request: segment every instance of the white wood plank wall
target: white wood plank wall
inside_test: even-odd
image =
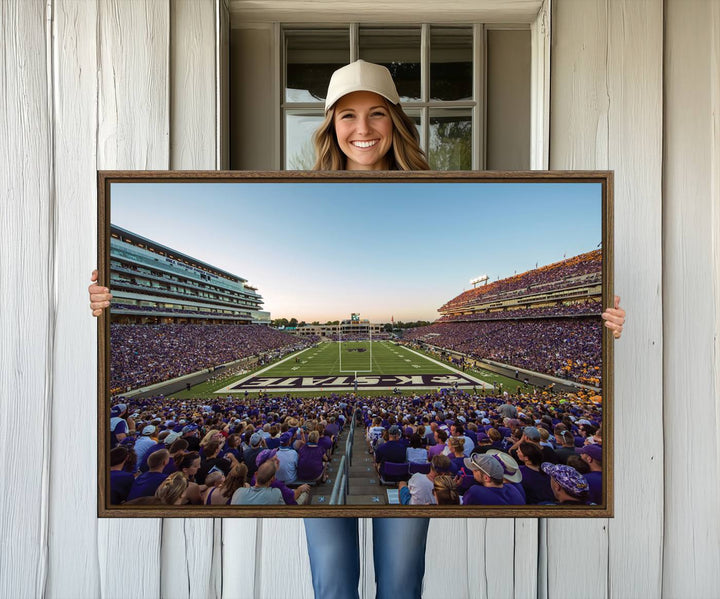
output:
[[[98,72],[97,169],[169,169],[169,51],[170,9],[168,2],[125,2],[121,0],[100,0],[98,4],[98,39],[99,59]],[[162,523],[161,519],[101,519],[98,528],[97,550],[100,561],[101,594],[105,598],[123,597],[128,591],[128,573],[132,572],[134,579],[133,585],[136,596],[149,599],[161,595],[161,571]]]
[[[96,326],[87,320],[89,274],[96,265],[96,190],[98,103],[97,5],[65,0],[53,4],[53,80],[55,156],[55,185],[56,199],[55,228],[56,281],[55,304],[57,326],[52,377],[52,450],[50,498],[49,573],[46,596],[55,599],[101,596],[98,545],[96,439],[97,414],[94,399],[97,393],[96,381],[86,374],[96,366]]]
[[[95,323],[89,316],[85,288],[96,261],[95,169],[217,168],[227,155],[226,81],[217,80],[226,67],[228,4],[225,0],[8,0],[0,3],[2,74],[0,81],[0,374],[0,452],[5,458],[0,478],[0,566],[0,597],[116,598],[127,597],[209,598],[313,596],[301,520],[100,520],[96,519],[95,434]],[[604,520],[435,520],[430,524],[424,597],[547,597],[715,597],[720,586],[720,450],[720,104],[720,3],[701,0],[553,0],[549,138],[550,168],[615,169],[615,285],[630,316],[622,341],[616,345],[615,396],[615,518]],[[363,522],[363,597],[374,593],[370,525]],[[28,430],[42,440],[23,452]]]
[[[575,2],[554,0],[551,103],[551,168],[608,168],[615,171],[615,201],[614,256],[615,288],[630,316],[627,330],[615,348],[615,518],[610,520],[559,520],[547,522],[548,597],[577,597],[580,589],[568,580],[568,572],[582,572],[582,597],[656,597],[661,595],[660,567],[663,543],[663,446],[658,441],[662,427],[662,224],[662,77],[663,3],[659,0],[640,2],[625,0]]]
[[[719,268],[720,201],[720,7],[717,2],[675,0],[667,3],[665,67],[666,93],[665,121],[664,242],[664,282],[665,390],[664,413],[665,471],[665,540],[663,558],[663,589],[667,597],[717,597],[720,587],[720,496],[720,356],[718,349],[720,326]]]
[[[610,99],[608,87],[608,21],[607,6],[601,1],[578,3],[553,0],[552,15],[550,142],[550,169],[610,169],[608,153],[608,111]],[[607,580],[608,558],[608,520],[563,520],[549,520],[542,529],[545,543],[540,544],[546,566],[546,587],[541,590],[541,597],[573,599],[579,590],[568,580],[567,572],[583,572],[583,597],[601,599],[608,595]],[[619,406],[622,398],[616,385],[615,405]],[[615,459],[619,461],[623,458],[618,451]],[[616,197],[615,210],[621,203]],[[588,562],[593,564],[593,568],[585,568]]]
[[[4,456],[0,476],[0,597],[37,597],[44,589],[47,572],[47,557],[50,459],[52,439],[50,430],[52,355],[55,328],[54,289],[53,221],[55,214],[55,197],[52,181],[52,118],[47,75],[49,71],[45,6],[42,0],[19,3],[0,3],[2,77],[0,87],[0,268],[0,455]]]

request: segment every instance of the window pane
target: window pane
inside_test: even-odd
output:
[[[350,59],[349,29],[309,31],[287,31],[285,39],[286,47],[286,79],[285,102],[311,102],[324,100],[331,75],[336,69],[349,63]]]
[[[423,138],[423,132],[421,124],[421,114],[420,109],[411,109],[404,108],[404,111],[410,118],[414,123],[418,133],[420,141],[420,148],[426,148],[425,141]]]
[[[359,28],[359,58],[374,63],[381,64],[389,69],[395,82],[402,102],[421,100],[421,53],[420,49],[421,31],[419,27],[411,28],[383,29]]]
[[[436,109],[430,111],[430,119],[429,123],[430,137],[428,156],[430,167],[434,170],[470,170],[472,166],[472,137],[471,112],[466,109],[455,110],[451,109]]]
[[[315,161],[315,154],[311,136],[322,122],[324,117],[323,113],[301,112],[286,113],[285,124],[285,170],[311,170]]]
[[[432,27],[430,38],[430,100],[448,101],[461,100],[472,100],[473,94],[473,71],[472,67],[473,53],[473,37],[471,28],[440,28]]]

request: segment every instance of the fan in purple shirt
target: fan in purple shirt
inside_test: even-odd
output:
[[[307,443],[303,444],[298,450],[298,458],[297,473],[298,479],[308,481],[314,481],[321,478],[323,482],[326,478],[326,471],[325,462],[327,458],[325,450],[318,445],[319,437],[318,431],[314,430],[308,434]]]
[[[133,474],[136,458],[134,451],[125,445],[119,445],[110,451],[110,503],[116,505],[126,501],[134,480]]]
[[[523,477],[522,484],[525,491],[527,504],[541,504],[554,501],[555,497],[552,491],[550,477],[540,469],[543,458],[541,450],[537,445],[527,442],[522,442],[518,447],[517,454],[519,460],[524,464],[519,467]]]
[[[149,471],[141,474],[134,480],[132,487],[127,498],[128,501],[141,497],[150,496],[154,496],[155,492],[161,483],[168,475],[164,474],[163,471],[170,461],[170,456],[169,451],[165,449],[161,449],[150,454],[147,460]]]
[[[589,498],[591,502],[600,505],[602,502],[602,445],[591,444],[583,447],[579,451],[582,460],[589,465],[590,471],[584,475],[589,485]]]
[[[520,501],[520,497],[516,490],[510,489],[508,485],[503,484],[504,471],[500,461],[486,454],[474,454],[469,458],[465,458],[465,466],[473,472],[477,484],[472,486],[465,494],[463,498],[463,505],[521,505],[525,502]]]

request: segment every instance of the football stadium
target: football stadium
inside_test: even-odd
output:
[[[399,328],[393,323],[373,323],[356,313],[334,323],[275,328],[261,292],[244,278],[121,227],[112,226],[110,255],[111,313],[110,423],[111,504],[167,504],[171,479],[185,489],[176,503],[231,505],[238,489],[262,484],[272,463],[272,486],[281,490],[282,504],[433,504],[420,482],[450,474],[456,501],[472,505],[474,477],[468,462],[483,454],[502,456],[506,486],[517,493],[496,503],[539,504],[553,500],[548,477],[537,467],[543,462],[570,464],[587,477],[595,504],[601,502],[601,453],[583,448],[601,443],[602,405],[601,323],[602,251],[597,249],[492,282],[483,276],[472,281],[473,287],[437,306],[437,319],[429,325]],[[515,474],[523,471],[526,483],[519,482]]]

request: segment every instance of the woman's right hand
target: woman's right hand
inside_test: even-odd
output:
[[[103,313],[104,309],[110,306],[110,301],[112,298],[108,288],[97,285],[98,274],[98,270],[93,270],[91,277],[92,284],[88,287],[90,302],[90,307],[92,311],[92,315],[96,317]]]

